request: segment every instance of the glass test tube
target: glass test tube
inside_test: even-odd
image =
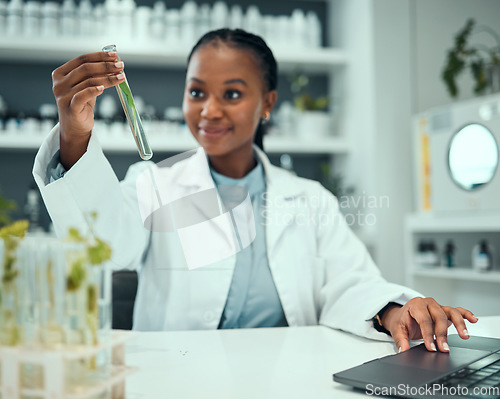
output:
[[[139,114],[137,111],[134,99],[131,92],[128,82],[125,75],[125,81],[116,86],[116,89],[125,114],[131,130],[139,152],[140,156],[143,160],[148,160],[152,158],[153,154],[148,142]],[[116,52],[116,45],[108,45],[103,48],[102,51],[111,51]]]

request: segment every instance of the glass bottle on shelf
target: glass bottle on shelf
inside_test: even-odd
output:
[[[422,240],[418,243],[417,252],[415,258],[415,262],[419,265],[423,267],[434,267],[439,265],[439,258],[436,246],[433,240]]]
[[[482,239],[479,243],[474,246],[472,253],[472,264],[474,269],[478,271],[488,271],[492,270],[493,266],[493,262],[492,249],[486,240]]]
[[[61,34],[65,37],[70,36],[75,36],[77,29],[76,6],[73,0],[64,0],[64,1],[61,7],[60,22],[60,30]]]
[[[448,240],[445,246],[443,257],[443,262],[446,267],[454,267],[455,265],[455,246],[452,240]]]
[[[22,20],[23,4],[22,0],[10,0],[7,6],[6,15],[6,32],[7,36],[14,37],[20,36],[22,32]]]
[[[6,28],[7,18],[6,19],[7,13],[7,2],[5,1],[0,1],[0,37],[4,36],[6,32]]]
[[[60,6],[58,3],[49,1],[50,2],[43,3],[41,10],[40,28],[41,32],[41,36],[47,37],[56,38],[59,32],[58,22],[59,18]]]
[[[40,19],[41,3],[37,1],[29,1],[24,4],[23,11],[22,20],[22,27],[24,36],[31,37],[37,37],[40,33]]]

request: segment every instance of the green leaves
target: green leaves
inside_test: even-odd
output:
[[[458,88],[455,82],[456,77],[462,72],[465,67],[465,61],[457,55],[454,51],[450,50],[448,56],[447,64],[445,68],[442,73],[442,77],[445,82],[447,88],[449,93],[452,97],[456,97],[458,94]]]
[[[29,224],[30,223],[26,220],[21,220],[13,223],[7,226],[0,228],[0,238],[5,239],[5,238],[14,237],[23,238],[26,234]]]
[[[5,252],[3,262],[3,269],[2,283],[10,283],[17,277],[18,273],[17,269],[15,267],[15,252],[21,240],[26,234],[29,224],[27,220],[22,220],[13,223],[10,225],[0,228],[0,239],[4,240]]]
[[[78,229],[74,228],[75,227],[70,227],[68,231],[68,238],[70,241],[83,243],[84,242],[86,241],[81,235]]]
[[[131,91],[126,81],[125,81],[121,83],[120,82],[119,86],[125,96],[127,103],[132,109],[135,109],[134,101],[132,95]]]
[[[321,97],[316,99],[312,99],[309,95],[305,94],[300,96],[295,99],[295,106],[298,110],[303,111],[325,110],[329,103],[329,99],[326,97]]]
[[[98,213],[94,212],[90,214],[92,222],[88,224],[90,225],[90,229],[91,237],[83,237],[79,230],[73,227],[69,228],[68,233],[68,240],[75,242],[84,244],[86,248],[88,260],[91,265],[99,265],[111,259],[112,251],[111,247],[104,241],[96,237],[95,236],[91,225],[97,218],[97,214]]]
[[[455,47],[458,51],[462,51],[463,52],[467,44],[467,41],[472,31],[475,24],[475,20],[471,18],[471,19],[467,20],[465,26],[462,30],[458,32],[457,36],[455,38]]]
[[[8,224],[12,221],[8,215],[8,213],[16,209],[17,207],[15,202],[6,199],[0,195],[0,226],[3,226]]]
[[[466,23],[465,27],[460,30],[454,40],[455,46],[447,52],[447,61],[442,73],[442,77],[445,83],[449,93],[452,97],[457,97],[459,92],[455,80],[460,73],[465,69],[467,60],[471,53],[475,53],[475,50],[467,49],[467,42],[475,23],[474,19],[469,19]]]
[[[96,221],[98,216],[95,211],[87,215],[91,218],[86,217],[88,224],[90,234],[84,237],[79,230],[75,228],[70,228],[68,232],[68,240],[83,244],[85,250],[80,258],[76,259],[71,266],[70,272],[67,277],[67,292],[78,290],[87,278],[87,272],[93,273],[87,269],[88,265],[98,266],[111,259],[112,251],[110,246],[106,242],[95,236],[93,226]],[[99,311],[98,306],[99,288],[98,284],[90,283],[86,286],[87,306],[87,315],[86,319],[92,336],[92,341],[94,345],[98,345],[98,336],[97,332],[98,328]],[[90,362],[92,370],[97,368],[96,357],[92,357]]]
[[[90,263],[90,264],[95,265],[99,265],[108,260],[112,258],[111,257],[112,251],[110,246],[105,242],[98,238],[95,238],[95,244],[87,246],[87,251]]]
[[[485,69],[484,62],[481,58],[471,63],[471,72],[474,78],[476,83],[474,89],[475,94],[481,95],[487,87],[488,84]]]
[[[66,285],[67,291],[74,291],[78,290],[86,278],[87,273],[86,270],[86,261],[85,257],[81,257],[73,262],[69,273],[66,280]]]
[[[481,44],[478,44],[474,46],[469,44],[469,40],[477,28],[474,19],[469,19],[464,27],[459,31],[454,39],[454,47],[448,51],[445,65],[442,71],[441,76],[451,97],[455,98],[459,95],[459,90],[456,83],[457,78],[465,69],[470,68],[471,73],[475,82],[474,93],[481,96],[490,86],[487,70],[493,66],[500,64],[500,47],[489,48]],[[482,27],[481,31],[489,34],[498,40],[496,32],[487,27]]]
[[[329,100],[328,97],[320,97],[313,99],[305,90],[309,83],[309,79],[306,75],[301,72],[297,71],[288,78],[291,84],[291,91],[297,95],[294,100],[294,104],[296,108],[300,111],[316,111],[325,110],[329,104]]]

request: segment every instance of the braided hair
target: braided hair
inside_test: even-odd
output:
[[[236,48],[241,49],[250,50],[253,54],[262,73],[264,82],[268,91],[277,90],[278,70],[277,64],[272,52],[265,42],[261,37],[245,31],[241,29],[232,29],[224,28],[208,32],[201,37],[191,50],[187,60],[188,65],[193,55],[198,49],[207,44],[219,41]],[[266,127],[261,119],[255,133],[254,142],[259,148],[263,150],[263,137],[266,132]]]

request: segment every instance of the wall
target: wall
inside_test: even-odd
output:
[[[452,46],[455,34],[464,26],[467,19],[473,17],[478,25],[486,25],[500,33],[500,26],[497,19],[500,14],[500,0],[412,0],[414,28],[412,33],[414,46],[414,71],[413,88],[415,102],[413,112],[421,112],[431,107],[452,102],[440,77],[441,70],[444,64],[447,50]],[[465,99],[473,97],[472,90],[472,81],[467,71],[459,80],[459,87],[462,91],[459,99]],[[473,35],[474,42],[484,43],[489,45],[493,44],[492,40],[484,34]]]
[[[500,2],[496,0],[378,0],[371,2],[372,16],[373,88],[367,88],[366,93],[373,96],[372,101],[374,109],[374,137],[369,152],[374,152],[376,173],[366,171],[377,183],[366,182],[366,187],[373,188],[376,197],[389,196],[389,206],[376,209],[377,222],[376,235],[377,261],[385,277],[401,284],[404,280],[403,227],[405,215],[414,211],[412,164],[413,151],[411,139],[412,134],[410,121],[412,115],[434,106],[451,102],[440,75],[448,48],[452,45],[454,36],[468,18],[474,17],[477,22],[498,30],[497,17],[500,13]],[[472,79],[465,72],[459,81],[461,92],[459,99],[472,98]]]
[[[377,176],[376,195],[379,205],[375,210],[377,217],[377,259],[384,276],[394,282],[404,283],[404,251],[402,235],[404,224],[404,216],[411,211],[412,190],[411,145],[410,124],[412,96],[411,89],[411,44],[410,4],[409,0],[375,0],[373,14],[374,70],[374,99],[376,140],[373,149],[376,159]],[[389,201],[381,201],[385,197]]]

